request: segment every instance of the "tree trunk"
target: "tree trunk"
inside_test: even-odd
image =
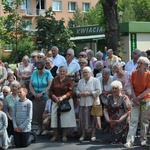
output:
[[[119,30],[119,26],[118,17],[117,10],[118,0],[103,0],[101,1],[104,13],[105,21],[105,34],[107,46],[109,49],[113,49],[114,53],[117,54],[118,54],[118,42],[120,41]]]

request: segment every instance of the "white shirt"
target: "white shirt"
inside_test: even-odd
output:
[[[78,71],[80,70],[80,66],[76,60],[74,58],[68,66],[67,64],[68,73],[66,74],[71,75],[73,75]]]
[[[130,62],[129,60],[125,66],[125,70],[129,72],[130,72],[131,75],[133,71],[137,69],[138,65],[137,62],[135,65],[133,61],[134,60],[130,60]]]
[[[51,113],[51,99],[48,99],[46,103],[45,110],[49,112],[47,113]]]
[[[61,55],[57,54],[56,57],[51,57],[53,64],[59,68],[61,66],[67,66],[66,60],[65,57],[64,57]]]

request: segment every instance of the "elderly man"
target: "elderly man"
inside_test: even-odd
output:
[[[70,48],[67,50],[66,59],[68,71],[68,75],[74,77],[75,73],[76,75],[77,73],[80,69],[80,65],[78,63],[74,58],[74,50]]]
[[[139,49],[135,49],[132,55],[132,60],[128,61],[125,67],[125,70],[131,73],[132,73],[132,71],[136,70],[138,65],[137,62],[137,61],[141,54],[141,51]]]
[[[62,55],[58,54],[59,50],[58,47],[54,46],[51,48],[52,53],[52,57],[51,57],[53,64],[59,68],[61,66],[67,66],[66,61],[66,60]]]

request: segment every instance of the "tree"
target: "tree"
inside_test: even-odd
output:
[[[70,38],[72,35],[73,34],[72,31],[68,28],[64,26],[64,20],[62,19],[58,21],[56,20],[54,16],[55,14],[52,10],[51,6],[45,13],[45,16],[40,16],[38,20],[37,19],[37,24],[36,28],[37,30],[35,34],[37,40],[36,41],[36,45],[39,50],[43,48],[46,48],[44,49],[48,50],[54,45],[56,45],[59,49],[61,54],[65,54],[66,50],[70,47],[74,47],[75,46],[73,42],[70,41]]]
[[[113,49],[114,53],[118,54],[118,45],[120,38],[119,33],[119,29],[118,14],[117,10],[118,0],[103,0],[99,1],[101,2],[103,9],[104,13],[105,25],[105,36],[108,49],[109,48]]]
[[[102,3],[97,3],[95,7],[93,7],[86,12],[82,12],[79,8],[75,11],[72,18],[69,18],[68,25],[69,27],[82,26],[91,25],[100,24],[102,27],[104,22],[103,17],[104,19],[103,10],[101,4]]]
[[[1,30],[3,34],[2,33],[3,48],[6,44],[10,44],[11,43],[13,45],[12,50],[13,50],[10,56],[12,58],[13,62],[19,62],[19,54],[18,43],[19,39],[23,39],[23,37],[26,38],[28,36],[24,30],[24,29],[28,24],[29,26],[29,22],[27,22],[23,21],[21,15],[20,17],[17,11],[19,6],[21,5],[22,1],[23,0],[14,0],[11,2],[7,0],[3,0],[2,3],[5,14],[7,14],[7,16],[6,17],[2,17],[3,23],[2,27],[1,25]],[[12,57],[13,55],[15,57]]]

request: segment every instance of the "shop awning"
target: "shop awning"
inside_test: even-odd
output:
[[[69,39],[73,41],[78,40],[89,40],[89,39],[93,40],[104,39],[105,37],[105,35],[103,34],[101,35],[97,35],[83,36],[72,37]]]

